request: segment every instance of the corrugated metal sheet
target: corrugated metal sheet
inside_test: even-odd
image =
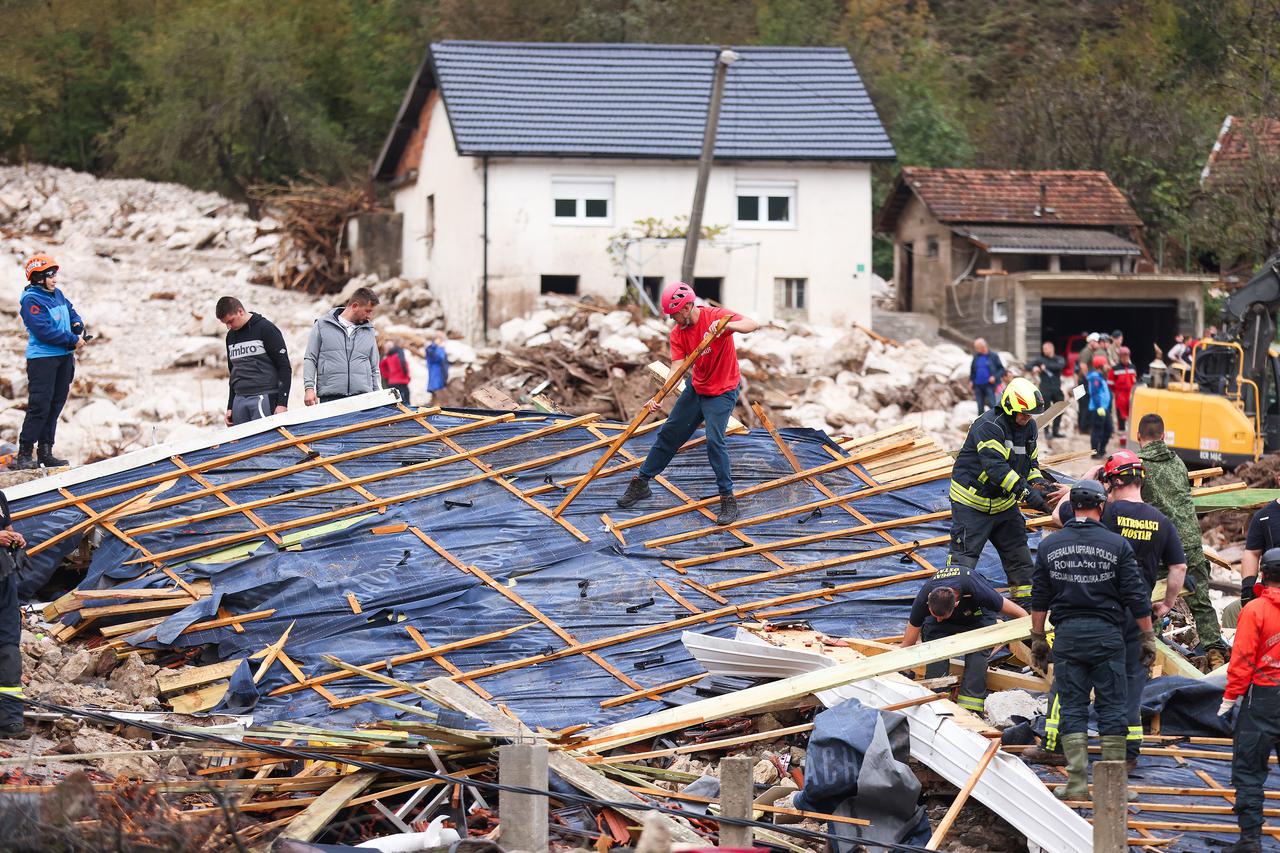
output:
[[[1113,233],[1102,229],[1051,227],[1002,227],[961,225],[954,228],[956,233],[974,241],[992,254],[1033,252],[1084,255],[1141,255],[1141,249],[1137,244]]]
[[[689,159],[699,155],[718,47],[615,44],[584,45],[445,41],[431,46],[430,67],[444,97],[459,153],[470,155],[601,156]],[[784,48],[754,47],[736,49],[742,58],[729,68],[715,154],[721,158],[860,160],[893,158],[894,150],[848,52],[842,48]]]

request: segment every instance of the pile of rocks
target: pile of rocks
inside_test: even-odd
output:
[[[902,422],[907,417],[917,418],[922,428],[949,447],[958,446],[977,412],[968,383],[970,356],[954,344],[911,341],[899,346],[884,342],[859,328],[845,329],[798,323],[772,323],[736,340],[748,398],[769,405],[781,425],[798,425],[856,437]],[[669,360],[668,323],[644,316],[636,309],[610,309],[593,301],[574,302],[558,297],[544,297],[533,314],[507,321],[497,329],[501,352],[479,351],[465,388],[491,383],[517,397],[551,379],[542,392],[574,411],[578,395],[552,371],[513,369],[509,359],[494,357],[511,354],[527,364],[541,362],[538,350],[557,344],[576,356],[578,372],[597,372],[610,365],[636,365],[654,360]],[[642,384],[629,415],[653,388]]]

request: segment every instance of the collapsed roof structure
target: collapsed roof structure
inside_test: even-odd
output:
[[[743,518],[726,528],[714,525],[715,486],[695,436],[684,446],[650,498],[622,513],[613,503],[627,476],[639,465],[659,423],[642,426],[593,479],[586,475],[625,430],[591,415],[404,407],[391,392],[378,392],[241,425],[182,447],[157,447],[9,489],[16,527],[26,536],[35,565],[26,582],[38,588],[85,540],[96,540],[83,583],[46,608],[46,617],[62,619],[61,639],[88,638],[118,651],[198,664],[161,680],[175,710],[250,713],[256,726],[309,725],[343,728],[433,714],[446,706],[473,711],[493,732],[512,717],[591,763],[609,765],[611,749],[768,703],[717,703],[718,677],[764,678],[758,671],[710,673],[697,641],[734,641],[741,624],[800,622],[812,636],[853,637],[854,655],[883,653],[901,632],[910,600],[947,554],[951,456],[908,424],[843,444],[812,430],[739,429],[728,438]],[[1184,751],[1176,744],[1160,745],[1153,761],[1205,770],[1175,784],[1217,797],[1225,782],[1220,742]],[[1184,825],[1163,818],[1134,827],[1165,850],[1199,850],[1210,829],[1233,827],[1228,808],[1196,813],[1197,836],[1169,837]],[[1034,785],[1029,793],[1060,823],[1041,833],[1043,850],[1070,850],[1084,822]],[[794,702],[817,690],[929,662],[920,656],[904,666],[893,655],[820,688],[777,681],[770,696]],[[992,671],[996,684],[1034,689],[1048,687],[1037,675]],[[1152,807],[1202,799],[1164,782]],[[933,705],[904,711],[915,725],[933,726],[939,710]],[[987,553],[978,570],[998,585],[1004,583],[999,561]],[[1021,638],[1025,628],[1008,622],[991,646]],[[969,759],[929,747],[954,769]],[[1004,815],[1020,830],[1028,815]],[[947,718],[969,716],[947,702]]]

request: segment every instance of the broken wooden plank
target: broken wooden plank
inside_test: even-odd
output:
[[[230,678],[240,665],[240,659],[234,659],[213,664],[172,672],[161,670],[156,676],[159,692],[162,696],[183,692],[192,688],[204,686],[212,682]]]
[[[301,841],[311,841],[325,828],[337,813],[371,784],[378,774],[372,771],[360,771],[342,778],[308,805],[306,809],[289,823],[288,828],[282,835],[289,838]]]
[[[544,742],[543,738],[518,721],[505,715],[470,692],[448,679],[437,678],[427,682],[426,689],[437,703],[456,709],[484,722],[497,732],[508,732],[519,737]],[[548,759],[550,768],[575,787],[590,795],[607,801],[643,804],[642,800],[625,787],[601,775],[577,758],[567,752],[552,750]],[[658,819],[675,842],[705,846],[705,840],[686,825],[664,815]],[[649,812],[643,809],[622,809],[627,816],[642,823]]]
[[[789,699],[835,688],[848,683],[963,655],[1026,638],[1031,630],[1029,616],[879,655],[815,671],[673,708],[587,732],[604,749],[614,748],[650,736],[686,727],[690,720],[707,721],[749,713],[772,702]]]

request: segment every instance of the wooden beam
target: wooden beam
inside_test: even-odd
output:
[[[309,804],[300,815],[293,818],[283,836],[300,841],[311,841],[326,827],[336,814],[354,798],[363,792],[376,779],[377,773],[372,771],[360,771],[344,777]]]
[[[689,720],[709,721],[748,713],[771,703],[835,688],[851,682],[908,669],[935,661],[944,660],[1026,638],[1031,630],[1028,616],[949,637],[795,676],[615,724],[587,732],[595,741],[609,744],[604,749],[615,748],[645,737],[672,731],[686,726]]]
[[[705,528],[648,540],[643,543],[647,547],[659,547],[723,532],[728,529],[738,529],[811,512],[820,509],[877,495],[896,491],[911,486],[935,481],[949,475],[939,474],[924,474],[891,484],[886,484],[862,489],[747,518],[726,526]]]
[[[177,526],[187,526],[248,509],[252,510],[289,501],[297,501],[315,496],[436,468],[473,459],[480,454],[490,453],[573,428],[598,417],[596,414],[558,422],[547,427],[498,441],[470,450],[461,450],[450,455],[345,479],[240,503],[234,509],[227,507],[162,520],[131,528],[127,532],[135,536]],[[386,500],[370,499],[356,505],[369,509],[375,509],[388,505]],[[277,524],[263,528],[266,533],[280,528]]]
[[[968,799],[977,783],[1001,747],[1000,741],[997,739],[992,741],[956,797],[951,804],[943,818],[938,824],[926,846],[929,850],[938,850]]]
[[[242,460],[293,447],[293,442],[283,440],[259,447],[252,447],[221,457],[205,461],[193,466],[192,470],[202,472],[229,465]],[[106,488],[82,496],[80,500],[91,501],[139,488],[144,488],[180,478],[186,474],[181,469]],[[326,430],[307,436],[308,441],[316,441],[383,426],[409,419],[408,415],[399,414]],[[73,505],[73,501],[64,499],[13,513],[13,520],[19,520]],[[433,413],[440,410],[434,407],[426,411]]]
[[[848,468],[853,465],[875,457],[886,455],[899,447],[897,444],[881,448],[874,448],[802,471],[751,486],[734,492],[735,497],[742,498],[764,493],[826,473]],[[686,513],[719,501],[718,496],[713,496],[686,505],[678,506],[639,516],[615,523],[619,529],[625,529],[662,520]],[[733,528],[745,526],[742,522],[734,522]],[[722,531],[722,528],[713,528],[711,532]],[[840,500],[850,500],[852,497],[845,497]],[[826,499],[833,502],[839,502],[832,499]]]
[[[240,658],[217,663],[174,672],[162,670],[155,676],[161,696],[182,692],[194,687],[202,686],[214,681],[230,678],[241,663]]]

